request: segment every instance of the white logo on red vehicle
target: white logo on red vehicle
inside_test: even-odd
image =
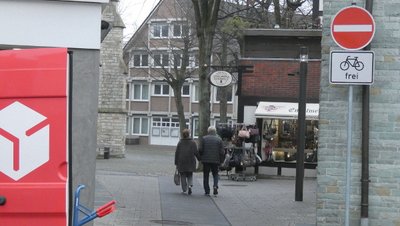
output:
[[[49,154],[50,150],[49,145],[49,124],[47,118],[39,113],[17,101],[0,110],[0,171],[16,181],[27,175],[38,168],[49,160]]]

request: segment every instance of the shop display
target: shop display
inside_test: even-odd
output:
[[[259,129],[254,125],[247,125],[240,123],[232,125],[222,124],[217,125],[217,132],[219,136],[223,139],[225,146],[225,157],[220,167],[220,170],[226,170],[229,178],[233,180],[249,180],[253,181],[257,179],[255,175],[247,175],[243,173],[246,167],[253,167],[257,165],[261,162],[261,158],[257,154],[257,143],[260,139]],[[230,173],[231,169],[235,169],[235,173]]]
[[[262,160],[266,162],[272,161],[275,162],[296,162],[297,156],[297,120],[293,119],[263,119],[262,146]],[[305,157],[305,162],[317,162],[318,134],[318,121],[314,120],[306,120],[306,134],[304,155]]]

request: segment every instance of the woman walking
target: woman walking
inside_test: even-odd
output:
[[[193,180],[193,173],[196,169],[196,157],[198,161],[200,157],[195,141],[190,137],[190,130],[185,128],[182,132],[182,137],[178,143],[176,148],[175,157],[175,164],[181,176],[181,185],[183,193],[187,191],[190,196],[192,192]]]

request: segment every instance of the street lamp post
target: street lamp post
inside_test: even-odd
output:
[[[298,128],[297,133],[298,137],[297,141],[297,150],[296,173],[296,178],[295,197],[295,201],[303,201],[303,192],[304,170],[304,159],[305,139],[306,105],[306,84],[308,61],[308,51],[307,47],[302,46],[300,50],[300,81],[299,94],[298,117]]]

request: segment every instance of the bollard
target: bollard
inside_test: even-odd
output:
[[[104,147],[104,159],[109,159],[110,155],[110,147]]]

